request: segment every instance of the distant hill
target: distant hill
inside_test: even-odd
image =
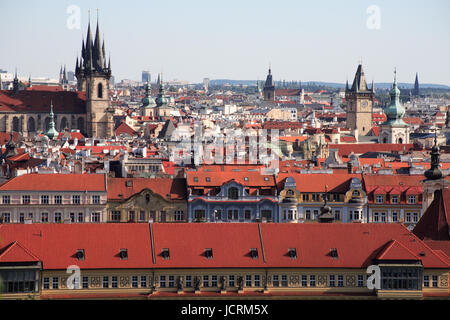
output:
[[[241,80],[219,79],[214,79],[210,81],[210,85],[223,85],[227,84],[232,85],[240,85],[255,86],[257,80]],[[316,81],[302,81],[302,86],[314,85],[321,86],[326,86],[334,88],[345,88],[345,83],[339,83]],[[450,86],[438,84],[419,83],[421,89],[429,88],[434,89],[443,89],[450,90]],[[388,89],[392,87],[392,83],[375,83],[375,88],[382,89]],[[412,89],[415,85],[412,83],[398,83],[399,88],[406,89]],[[351,83],[348,84],[351,85]]]

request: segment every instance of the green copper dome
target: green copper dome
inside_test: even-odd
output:
[[[168,104],[169,101],[165,94],[164,84],[162,79],[162,75],[161,75],[158,95],[156,99],[156,105],[159,107]]]
[[[150,91],[150,85],[151,84],[147,83],[145,88],[146,92],[146,96],[142,99],[142,106],[145,107],[152,107],[155,105],[155,101],[154,100],[151,96]]]
[[[53,110],[53,106],[51,102],[50,119],[49,126],[49,130],[44,134],[50,138],[48,139],[53,139],[57,137],[58,136],[58,132],[55,130],[54,115]]]
[[[383,110],[386,115],[388,120],[383,124],[394,125],[407,125],[402,119],[406,111],[404,107],[400,104],[400,91],[397,86],[396,75],[396,71],[395,73],[393,86],[390,92],[391,100],[390,105]]]

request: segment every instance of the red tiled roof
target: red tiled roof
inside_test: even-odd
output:
[[[148,189],[166,199],[171,200],[180,200],[186,198],[186,180],[181,178],[138,178],[108,178],[108,200],[122,200],[127,199],[134,195],[139,193],[146,189]],[[131,184],[131,186],[127,186],[127,184]]]
[[[86,96],[85,92],[77,91],[78,92],[68,91],[30,90],[20,90],[16,94],[11,90],[0,90],[0,111],[33,112],[50,112],[50,104],[53,103],[53,109],[55,113],[86,113]]]
[[[105,174],[41,174],[33,173],[19,176],[7,181],[0,186],[0,191],[69,191],[106,191],[105,178]]]
[[[379,254],[377,257],[378,260],[419,260],[418,256],[414,254],[414,253],[399,242],[395,240],[390,240],[386,246]]]
[[[41,260],[33,254],[18,242],[14,241],[0,252],[0,263],[13,262],[36,262]]]
[[[277,179],[279,190],[282,190],[284,187],[284,183],[286,178],[290,177],[294,179],[296,183],[296,189],[300,192],[325,192],[326,185],[328,192],[342,193],[348,191],[350,186],[350,180],[353,178],[357,178],[361,179],[361,176],[358,174],[348,174],[344,173],[328,174],[323,174],[319,173],[315,174],[286,173],[285,173],[278,173]]]
[[[121,134],[126,134],[130,136],[133,136],[137,134],[137,132],[124,122],[122,122],[117,128],[115,131],[115,135],[117,136]]]
[[[331,149],[338,149],[340,157],[347,157],[352,151],[356,154],[362,154],[368,152],[400,152],[404,150],[408,151],[414,148],[414,144],[380,144],[376,143],[374,144],[330,144],[329,147]]]
[[[377,257],[389,241],[394,240],[418,257],[424,267],[448,269],[450,265],[401,224],[291,224],[269,223],[257,224],[251,223],[240,224],[226,223],[187,223],[183,224],[157,223],[152,224],[153,241],[152,245],[149,223],[110,223],[106,224],[0,224],[1,250],[16,241],[42,261],[44,270],[53,269],[65,270],[70,265],[77,265],[82,269],[195,268],[366,268]],[[121,248],[128,248],[128,260],[121,260],[118,254]],[[213,259],[208,259],[203,256],[205,248],[213,248]],[[289,248],[296,248],[298,259],[291,259],[287,254]],[[76,255],[77,249],[85,249],[85,260],[77,260]],[[389,254],[389,258],[396,258],[395,253],[399,254],[400,259],[405,257],[404,252],[397,252],[394,248]],[[169,248],[170,259],[163,259],[161,253],[163,248]],[[252,259],[249,254],[251,248],[258,249],[258,258]],[[331,248],[337,248],[338,258],[333,258],[330,254]],[[261,227],[262,243],[257,225]],[[327,235],[320,238],[316,235]]]

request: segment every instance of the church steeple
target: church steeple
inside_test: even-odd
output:
[[[405,125],[407,124],[403,121],[403,117],[406,111],[404,107],[400,104],[400,91],[397,86],[396,71],[394,69],[394,82],[392,88],[390,92],[391,101],[389,106],[384,109],[384,113],[386,114],[387,118],[386,122],[383,124],[396,125]]]
[[[264,98],[265,101],[274,101],[275,99],[275,85],[273,79],[273,77],[271,72],[271,68],[269,65],[268,73],[264,86],[263,90]]]
[[[418,73],[416,73],[415,82],[413,92],[413,96],[419,96],[420,94],[419,84],[418,77]]]
[[[17,93],[19,90],[19,82],[17,74],[17,67],[15,70],[15,76],[13,82],[13,89],[14,93]]]
[[[429,180],[437,180],[442,178],[442,173],[439,167],[440,159],[439,149],[437,145],[437,136],[436,129],[435,130],[434,144],[431,151],[431,162],[430,169],[426,171],[425,172],[424,174],[428,181]]]
[[[49,139],[53,139],[58,136],[58,133],[55,128],[54,117],[52,101],[51,100],[50,113],[50,117],[49,128],[45,134],[45,135],[49,137]]]
[[[368,91],[367,83],[366,82],[364,72],[362,66],[362,64],[359,64],[354,78],[353,85],[352,83],[351,91],[356,92],[361,92]]]

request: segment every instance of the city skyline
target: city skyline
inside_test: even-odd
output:
[[[101,1],[88,2],[84,1],[53,3],[46,1],[37,4],[4,3],[0,5],[4,11],[13,13],[0,20],[1,30],[8,30],[8,25],[14,25],[13,32],[3,34],[3,38],[9,49],[0,51],[1,68],[13,72],[17,66],[18,75],[56,78],[61,64],[67,65],[67,70],[73,70],[81,42],[86,35],[89,9],[91,13],[91,28],[97,24],[96,9],[99,10],[100,30],[105,41],[107,57],[111,56],[113,74],[117,80],[124,79],[140,80],[142,70],[150,70],[153,80],[157,73],[163,72],[165,79],[199,83],[206,77],[213,79],[255,79],[264,80],[270,64],[275,80],[318,81],[343,83],[352,79],[358,63],[362,61],[368,81],[391,82],[393,69],[397,68],[399,82],[412,83],[418,71],[420,83],[450,85],[448,56],[450,52],[450,44],[446,39],[450,24],[445,16],[450,6],[446,1],[434,1],[426,7],[420,2],[398,2],[393,4],[382,1],[374,3],[368,1],[348,2],[345,7],[338,3],[324,1],[319,4],[300,4],[289,1],[277,4],[269,2],[245,3],[237,10],[235,5],[215,4],[199,1],[189,5],[181,2],[168,4],[136,1],[131,6]],[[366,11],[373,4],[380,9],[380,29],[370,29],[366,22],[372,15]],[[80,29],[67,27],[67,20],[72,14],[66,10],[75,4],[80,10]]]

